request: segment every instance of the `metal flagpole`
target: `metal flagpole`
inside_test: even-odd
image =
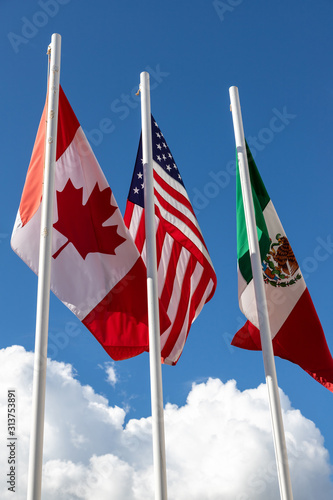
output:
[[[45,153],[44,180],[41,215],[41,228],[39,261],[37,303],[34,364],[32,411],[32,418],[30,443],[27,500],[41,500],[43,445],[45,397],[48,331],[51,263],[51,254],[53,215],[54,181],[56,154],[60,71],[61,38],[60,34],[52,34],[50,49],[51,51],[48,90],[47,125],[46,132]]]
[[[281,500],[293,500],[286,445],[278,387],[272,343],[270,326],[262,271],[262,265],[259,246],[251,187],[241,111],[237,86],[232,86],[229,90],[235,138],[238,160],[248,239],[257,308],[262,349],[269,400],[278,475]]]
[[[142,141],[144,185],[145,223],[146,239],[147,267],[148,322],[149,330],[149,349],[152,419],[155,495],[155,500],[167,500],[166,462],[165,453],[164,421],[162,379],[159,313],[156,244],[153,175],[152,140],[151,123],[150,90],[149,74],[143,71],[140,76],[142,131]]]

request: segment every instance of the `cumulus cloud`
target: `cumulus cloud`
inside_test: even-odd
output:
[[[239,391],[234,380],[224,383],[218,379],[209,379],[204,383],[194,384],[183,407],[167,403],[165,408],[168,490],[168,500],[279,500],[279,495],[266,388],[263,384],[254,389]],[[80,385],[70,364],[49,361],[47,375],[47,401],[45,422],[43,485],[42,500],[110,500],[154,500],[151,431],[151,418],[132,419],[125,425],[125,410],[116,406],[112,408],[105,397],[95,393],[92,387]],[[333,491],[330,475],[331,469],[328,453],[324,447],[322,435],[313,422],[307,419],[296,409],[292,408],[287,396],[281,392],[289,460],[295,500],[332,499]],[[0,429],[6,429],[6,388],[15,387],[18,397],[18,471],[15,500],[26,499],[26,490],[33,368],[33,354],[18,346],[0,350],[0,380],[3,388],[0,403]],[[0,495],[2,499],[13,498],[13,492],[8,492],[6,482],[7,452],[2,445],[0,452]]]

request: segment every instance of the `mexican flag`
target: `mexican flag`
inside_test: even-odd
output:
[[[333,392],[333,360],[327,345],[324,333],[302,274],[288,239],[258,171],[248,146],[247,152],[258,236],[262,263],[262,275],[264,280],[273,347],[275,355],[297,364],[316,380]],[[261,350],[261,344],[258,319],[246,227],[239,173],[237,162],[237,244],[238,266],[238,292],[240,309],[248,320],[233,338],[232,345],[251,350]]]

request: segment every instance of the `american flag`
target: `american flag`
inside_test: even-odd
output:
[[[171,325],[161,336],[161,357],[165,364],[175,365],[180,357],[192,323],[200,312],[204,304],[212,298],[216,287],[216,275],[209,254],[179,171],[164,137],[152,116],[152,136],[154,191],[159,298],[171,321]],[[145,263],[146,261],[145,229],[144,204],[144,184],[142,150],[142,142],[140,138],[138,151],[124,218],[126,224]]]

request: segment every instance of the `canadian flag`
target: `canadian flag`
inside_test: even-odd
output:
[[[130,358],[148,349],[148,328],[146,282],[146,268],[128,230],[125,225],[113,194],[78,121],[63,91],[60,86],[58,124],[52,245],[51,288],[54,293],[80,320],[93,334],[112,358],[116,360]],[[39,249],[46,124],[46,110],[45,106],[36,139],[11,240],[11,247],[34,272],[38,274]],[[162,331],[169,325],[167,317],[161,310]]]

